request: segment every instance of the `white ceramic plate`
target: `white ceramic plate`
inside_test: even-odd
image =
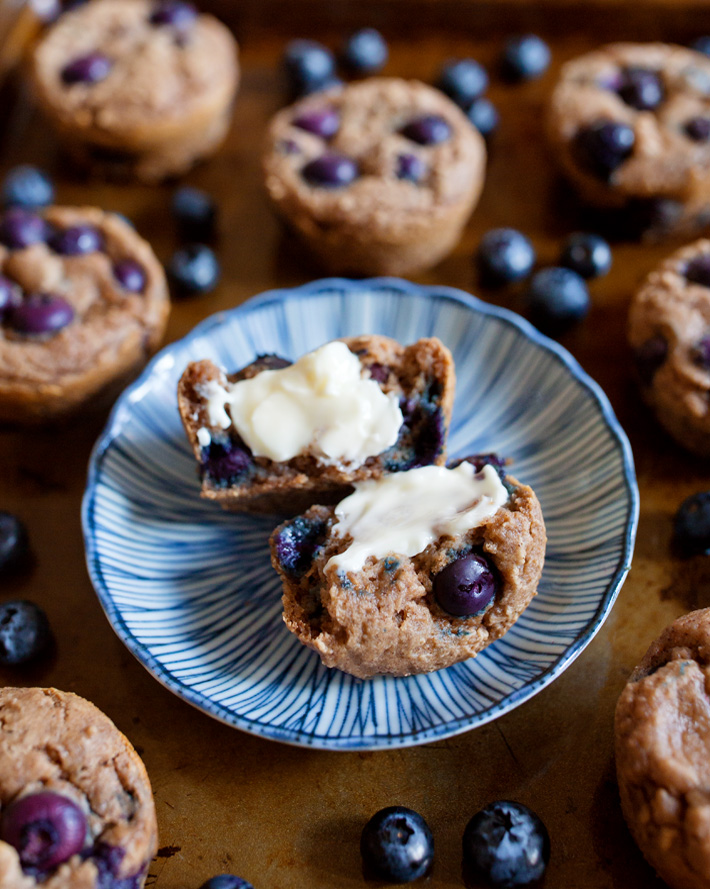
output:
[[[83,523],[89,572],[104,609],[117,634],[152,674],[179,696],[226,723],[270,739],[328,749],[376,749],[411,745],[450,736],[490,721],[531,697],[558,676],[591,640],[608,613],[630,565],[638,512],[638,495],[629,445],[603,393],[568,353],[517,316],[458,291],[385,279],[366,281],[324,280],[297,289],[269,292],[236,309],[208,318],[184,339],[164,349],[119,400],[93,454],[83,506]],[[188,362],[206,357],[234,371],[266,352],[292,359],[334,338],[365,333],[387,334],[406,344],[424,336],[438,336],[452,351],[456,365],[457,391],[449,443],[450,456],[495,451],[514,460],[514,475],[534,488],[542,505],[549,538],[544,572],[537,597],[509,632],[476,658],[433,674],[404,678],[383,677],[364,681],[322,666],[317,655],[299,643],[281,621],[280,584],[270,564],[267,541],[276,521],[226,513],[200,497],[196,469],[176,408],[176,383]]]

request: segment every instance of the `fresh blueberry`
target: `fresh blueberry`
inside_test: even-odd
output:
[[[607,274],[611,268],[612,260],[611,249],[607,241],[595,234],[581,233],[575,233],[568,237],[563,246],[560,261],[561,265],[573,270],[586,279],[596,278]]]
[[[283,570],[294,578],[300,578],[306,573],[312,563],[316,551],[323,541],[326,529],[325,523],[319,520],[308,519],[302,516],[298,516],[286,524],[275,538],[276,555]]]
[[[702,36],[693,41],[691,48],[698,52],[705,55],[710,56],[710,36]]]
[[[220,276],[220,265],[214,253],[208,246],[201,244],[192,244],[180,249],[174,253],[168,264],[167,271],[178,295],[190,295],[207,293],[215,288]]]
[[[143,293],[147,282],[145,270],[137,261],[130,259],[124,259],[115,263],[113,267],[113,275],[125,291],[137,293]]]
[[[87,828],[87,820],[81,809],[70,799],[54,792],[42,791],[16,799],[4,809],[0,823],[0,838],[18,851],[22,866],[44,872],[53,869],[81,851],[85,844]]]
[[[230,874],[223,874],[211,878],[201,885],[200,889],[253,889],[252,884],[241,878]]]
[[[410,181],[418,184],[424,177],[427,171],[427,167],[423,160],[415,155],[405,153],[398,156],[396,160],[396,167],[395,171],[397,178]]]
[[[535,251],[529,239],[517,230],[508,228],[488,230],[481,240],[476,256],[477,263],[483,283],[487,286],[495,287],[523,279],[530,273],[534,265],[536,257]]]
[[[548,68],[551,56],[549,48],[541,38],[533,34],[511,37],[506,43],[503,52],[501,63],[501,70],[504,78],[510,82],[517,82],[531,80],[541,76]]]
[[[636,67],[629,67],[622,71],[617,91],[625,103],[638,110],[655,110],[661,105],[665,98],[665,90],[658,72],[648,69]]]
[[[538,271],[531,280],[527,295],[528,308],[532,322],[544,333],[559,334],[586,316],[590,305],[589,293],[584,279],[569,268],[553,267]]]
[[[335,153],[327,153],[316,158],[305,165],[302,170],[303,177],[311,185],[329,188],[340,188],[350,185],[359,175],[359,168],[356,162],[347,156]]]
[[[665,362],[668,351],[668,342],[662,335],[657,334],[645,341],[634,353],[634,361],[638,375],[643,385],[650,386],[657,371]]]
[[[385,384],[388,380],[390,375],[390,368],[386,365],[376,362],[369,365],[368,370],[370,378],[381,384]]]
[[[491,466],[496,470],[502,481],[505,477],[505,469],[509,462],[503,457],[499,457],[498,454],[472,454],[468,457],[464,457],[465,461],[473,466],[476,472],[480,472],[484,466]]]
[[[48,649],[52,640],[52,633],[45,613],[39,606],[27,600],[11,600],[0,604],[0,666],[15,666],[22,665],[38,658]]]
[[[49,234],[49,229],[44,219],[40,216],[21,208],[13,208],[4,213],[0,221],[0,242],[11,249],[23,249],[37,243],[45,242]]]
[[[435,114],[425,114],[411,120],[401,128],[401,134],[417,144],[428,146],[442,143],[448,140],[452,134],[451,126],[444,118]]]
[[[252,465],[251,455],[247,449],[231,442],[227,445],[213,441],[203,453],[203,470],[213,482],[231,484],[238,483],[239,479],[249,470]]]
[[[478,614],[487,608],[495,597],[498,586],[495,572],[489,560],[480,554],[467,553],[448,565],[433,578],[433,593],[438,604],[446,612],[459,618]]]
[[[69,324],[76,316],[73,308],[63,297],[50,294],[39,293],[27,295],[17,306],[10,310],[7,319],[10,326],[15,332],[27,335],[39,335],[57,332]]]
[[[494,134],[498,127],[500,118],[497,109],[490,100],[485,97],[480,97],[473,101],[466,111],[468,118],[484,138],[488,139]]]
[[[102,251],[104,244],[103,237],[99,230],[92,226],[85,224],[80,224],[57,232],[50,239],[49,244],[54,251],[62,255],[71,256],[77,256]]]
[[[335,78],[335,59],[331,51],[317,41],[300,39],[291,41],[286,47],[283,58],[283,65],[291,92],[295,96],[307,94],[322,89],[324,85]]]
[[[485,92],[488,86],[488,76],[486,71],[478,62],[471,58],[448,61],[442,69],[437,83],[438,87],[455,102],[462,107],[466,107]]]
[[[690,261],[687,265],[684,272],[685,276],[688,281],[705,287],[710,288],[710,254],[701,254]]]
[[[466,874],[494,889],[510,889],[514,887],[527,886],[541,879],[546,869],[550,855],[550,841],[548,832],[540,818],[531,810],[520,803],[502,800],[491,803],[475,815],[466,826],[463,838],[463,860]]]
[[[182,31],[189,29],[197,19],[197,10],[192,4],[184,2],[180,0],[162,0],[156,7],[150,16],[149,20],[151,24],[158,26],[167,25]]]
[[[608,178],[632,153],[635,143],[635,135],[633,129],[625,124],[608,121],[599,121],[589,126],[580,129],[575,139],[575,146],[580,162],[592,173],[604,179]]]
[[[182,237],[189,240],[205,241],[209,240],[214,236],[217,214],[216,204],[212,197],[206,192],[200,189],[188,186],[184,186],[177,189],[172,196],[171,207],[172,214],[176,220]]]
[[[113,66],[113,61],[100,52],[94,52],[74,59],[62,69],[61,76],[63,81],[67,86],[79,83],[94,84],[103,80],[108,76]]]
[[[424,818],[416,812],[406,807],[392,806],[379,811],[366,823],[361,836],[361,853],[365,869],[380,878],[392,882],[411,882],[427,874],[433,864],[434,850],[433,835]]]
[[[705,336],[698,342],[692,351],[692,356],[695,364],[706,370],[710,370],[710,336]]]
[[[337,110],[331,107],[325,107],[304,112],[297,116],[293,121],[293,125],[298,128],[320,137],[325,140],[331,139],[338,131],[340,124],[340,116]]]
[[[25,525],[17,516],[6,512],[0,512],[0,575],[7,574],[26,564],[29,558],[29,539]]]
[[[706,117],[696,117],[687,121],[684,127],[685,132],[693,141],[700,142],[706,142],[710,141],[710,118]]]
[[[674,535],[674,540],[679,549],[686,555],[710,555],[710,491],[703,491],[690,496],[681,505],[675,514],[673,523]]]
[[[7,277],[0,275],[0,321],[2,321],[7,314],[21,302],[21,292],[19,287]]]
[[[342,80],[334,74],[333,76],[322,82],[315,84],[311,87],[306,87],[298,94],[301,98],[315,93],[342,87],[344,85]]]
[[[362,75],[373,74],[381,70],[386,64],[388,57],[388,49],[387,44],[380,32],[372,28],[363,28],[350,35],[344,43],[340,56],[341,61],[344,67],[353,73]]]
[[[263,370],[277,370],[290,366],[292,362],[275,354],[272,353],[259,355],[249,366],[252,369],[256,369],[259,373]]]
[[[14,206],[29,209],[42,208],[54,202],[54,187],[49,177],[42,170],[30,165],[20,165],[10,170],[3,182],[2,186],[1,199],[4,206]]]

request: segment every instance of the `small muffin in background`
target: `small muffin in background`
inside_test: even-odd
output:
[[[82,5],[64,14],[38,42],[31,58],[31,77],[38,104],[68,150],[79,164],[102,175],[150,182],[185,173],[198,161],[213,154],[226,136],[239,79],[237,44],[227,28],[210,15],[198,14],[194,7],[180,0],[104,0]]]
[[[91,207],[77,208],[53,206],[38,213],[15,207],[0,214],[0,421],[15,423],[34,423],[63,418],[123,385],[160,345],[171,306],[164,272],[148,243],[120,216]]]
[[[158,843],[156,815],[150,783],[143,763],[127,739],[104,714],[90,702],[74,694],[52,688],[0,688],[0,717],[3,727],[0,745],[0,886],[15,889],[91,889],[114,886],[142,888]]]
[[[635,372],[644,400],[654,411],[661,424],[682,447],[701,456],[710,457],[710,240],[705,238],[676,251],[651,272],[634,296],[630,308],[628,338],[632,350]]]
[[[303,242],[322,266],[333,272],[360,275],[403,275],[435,265],[454,248],[480,195],[484,179],[486,155],[484,140],[460,109],[439,91],[419,82],[384,77],[369,79],[312,95],[277,113],[269,128],[264,166],[266,189],[278,214]]]
[[[565,63],[551,99],[547,121],[550,143],[559,165],[584,202],[599,208],[627,211],[622,218],[613,220],[622,235],[635,237],[641,234],[655,239],[674,236],[691,237],[710,226],[710,59],[692,50],[672,45],[619,43],[606,46]]]

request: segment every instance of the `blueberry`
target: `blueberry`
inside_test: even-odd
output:
[[[634,353],[634,361],[638,375],[643,385],[650,386],[656,373],[666,360],[668,350],[668,342],[662,335],[657,334],[644,342]]]
[[[49,648],[52,638],[50,626],[44,611],[32,602],[24,600],[12,600],[0,604],[0,666],[15,666],[22,665],[38,658]]]
[[[361,854],[365,868],[379,878],[392,882],[411,882],[427,874],[433,864],[434,844],[431,830],[421,815],[407,807],[393,806],[378,811],[366,824],[361,835]]]
[[[706,142],[710,141],[710,118],[706,117],[696,117],[688,120],[684,126],[685,134],[694,141],[699,142]]]
[[[503,228],[489,230],[481,239],[476,256],[476,260],[483,283],[487,286],[495,287],[523,279],[530,273],[534,265],[536,257],[535,251],[529,239],[515,229]]]
[[[511,37],[504,47],[501,63],[501,70],[504,78],[510,82],[518,82],[534,79],[542,75],[548,68],[551,57],[549,47],[541,38],[533,34]]]
[[[402,135],[418,144],[428,146],[443,143],[451,137],[452,131],[448,122],[438,114],[424,114],[409,121],[400,131]]]
[[[695,363],[700,367],[706,370],[710,370],[710,336],[705,336],[696,345],[692,351],[692,357]]]
[[[252,465],[251,455],[247,449],[231,442],[227,445],[212,441],[203,454],[203,469],[213,481],[234,484],[239,482],[240,478],[249,470]]]
[[[206,293],[214,289],[220,277],[220,266],[214,253],[208,246],[200,244],[192,244],[180,249],[174,253],[167,267],[168,274],[175,288],[177,295],[190,295]]]
[[[635,135],[633,129],[625,124],[607,121],[599,121],[589,126],[579,129],[575,139],[575,149],[581,163],[592,173],[604,179],[608,178],[632,153],[635,143]]]
[[[162,0],[156,7],[149,17],[150,23],[157,26],[167,25],[182,31],[189,29],[197,19],[197,10],[192,4],[184,2],[181,0]]]
[[[625,103],[638,110],[655,110],[661,105],[665,98],[665,90],[658,72],[649,69],[634,67],[629,67],[622,71],[617,91]]]
[[[465,873],[488,886],[503,889],[529,885],[541,879],[546,869],[550,855],[550,841],[548,832],[540,818],[532,811],[520,803],[502,800],[491,803],[475,815],[466,826],[463,838],[463,856]]]
[[[370,378],[381,384],[385,384],[388,381],[390,373],[390,368],[387,366],[377,362],[376,362],[369,365],[368,370]]]
[[[41,170],[31,165],[21,165],[11,169],[3,181],[1,199],[4,206],[16,206],[28,209],[41,208],[53,203],[54,197],[54,187],[49,177]]]
[[[302,170],[303,177],[311,185],[329,188],[340,188],[351,184],[359,175],[359,167],[355,161],[344,155],[333,153],[327,153],[316,158],[305,165]]]
[[[691,43],[691,48],[700,53],[706,55],[710,56],[710,36],[701,36]]]
[[[319,42],[312,40],[295,40],[288,43],[283,56],[283,65],[291,92],[295,95],[303,95],[321,89],[335,77],[335,60],[332,52]]]
[[[319,520],[308,519],[302,516],[298,516],[286,524],[275,538],[276,555],[283,570],[288,574],[297,579],[303,576],[309,568],[315,555],[316,551],[323,541],[326,530],[325,523]]]
[[[230,874],[223,874],[211,878],[201,885],[200,889],[253,889],[252,884],[241,878]]]
[[[463,617],[479,614],[487,608],[495,597],[498,587],[495,570],[487,558],[476,553],[468,553],[450,563],[433,578],[433,593],[438,604],[445,612],[458,617]]]
[[[6,512],[0,512],[0,575],[8,574],[27,563],[29,556],[29,539],[25,526],[17,516]]]
[[[485,454],[478,454],[467,456],[464,460],[474,466],[476,473],[480,473],[485,465],[493,465],[502,481],[506,477],[506,472],[507,460],[494,453],[489,453]]]
[[[298,128],[318,136],[325,140],[331,139],[338,131],[340,124],[340,116],[337,110],[331,107],[325,107],[304,112],[297,116],[293,121],[293,125]]]
[[[66,85],[71,85],[79,83],[94,84],[103,80],[108,76],[113,66],[113,62],[106,56],[98,51],[74,59],[62,69],[61,78]]]
[[[62,255],[71,256],[84,255],[101,251],[104,245],[103,237],[100,231],[94,227],[86,224],[79,224],[55,233],[50,239],[49,244],[54,251]]]
[[[674,540],[679,549],[686,555],[710,554],[710,491],[704,491],[692,495],[682,502],[673,519]]]
[[[115,278],[126,291],[138,293],[143,293],[147,282],[145,270],[137,261],[130,259],[124,259],[115,263],[113,267],[113,273]]]
[[[57,793],[42,791],[16,799],[3,811],[0,823],[0,837],[18,851],[22,866],[44,872],[53,869],[81,851],[86,841],[87,822],[84,813],[73,801]]]
[[[21,302],[21,292],[19,287],[7,277],[0,275],[0,321],[15,307]]]
[[[418,183],[424,178],[427,172],[427,167],[423,160],[415,155],[405,153],[398,156],[396,160],[396,164],[395,173],[397,178],[413,182]]]
[[[318,83],[310,87],[304,87],[303,89],[298,95],[302,97],[327,90],[343,87],[343,81],[337,76],[334,75],[326,80]]]
[[[596,278],[608,274],[612,263],[612,255],[610,245],[598,235],[585,233],[575,233],[568,237],[564,243],[560,259],[561,265],[573,270],[586,279]]]
[[[485,69],[478,62],[471,58],[448,61],[442,69],[437,83],[438,87],[455,102],[462,107],[466,107],[485,92],[488,86],[488,76]]]
[[[544,333],[559,334],[586,316],[589,309],[590,299],[587,287],[583,278],[571,269],[559,267],[553,267],[540,270],[532,277],[527,295],[527,301],[532,322]]]
[[[200,189],[188,186],[177,188],[172,197],[171,210],[177,223],[182,237],[191,240],[204,241],[209,240],[214,236],[217,214],[216,204],[212,197],[206,192]]]
[[[27,335],[39,335],[57,332],[69,324],[76,317],[73,307],[62,297],[50,294],[39,293],[29,295],[10,311],[7,318],[9,325],[15,332]]]
[[[340,56],[343,66],[348,70],[356,74],[373,74],[381,70],[386,64],[388,57],[388,49],[387,44],[380,32],[372,28],[363,28],[350,35],[344,43]]]
[[[466,111],[467,117],[485,139],[489,138],[494,134],[498,127],[500,118],[497,109],[490,100],[485,97],[480,97],[472,102]]]
[[[49,229],[44,219],[40,216],[21,208],[12,208],[5,213],[0,220],[0,242],[11,249],[23,249],[37,243],[45,242],[49,234]]]
[[[260,372],[263,370],[273,370],[282,369],[291,365],[293,362],[272,353],[259,355],[254,362],[249,365],[250,369],[255,369]]]
[[[710,288],[710,254],[701,254],[690,261],[685,268],[684,274],[688,281],[705,287]]]

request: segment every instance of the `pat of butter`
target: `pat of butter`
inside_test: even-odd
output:
[[[487,464],[478,475],[471,463],[463,462],[453,469],[437,466],[426,466],[355,484],[355,492],[339,503],[335,510],[337,520],[332,529],[333,535],[341,537],[352,536],[352,542],[346,550],[330,559],[325,567],[335,566],[341,572],[360,570],[369,556],[381,559],[390,554],[413,556],[421,552],[431,543],[443,535],[462,535],[489,518],[507,501],[509,495],[496,470]]]
[[[331,342],[304,356],[295,363],[283,369],[263,371],[252,378],[223,386],[215,381],[202,385],[200,393],[205,400],[210,425],[222,428],[234,427],[255,456],[262,456],[278,462],[288,460],[300,454],[313,454],[322,464],[346,467],[360,466],[369,457],[382,453],[396,442],[403,419],[396,394],[385,394],[375,380],[362,376],[362,364],[343,342]]]

